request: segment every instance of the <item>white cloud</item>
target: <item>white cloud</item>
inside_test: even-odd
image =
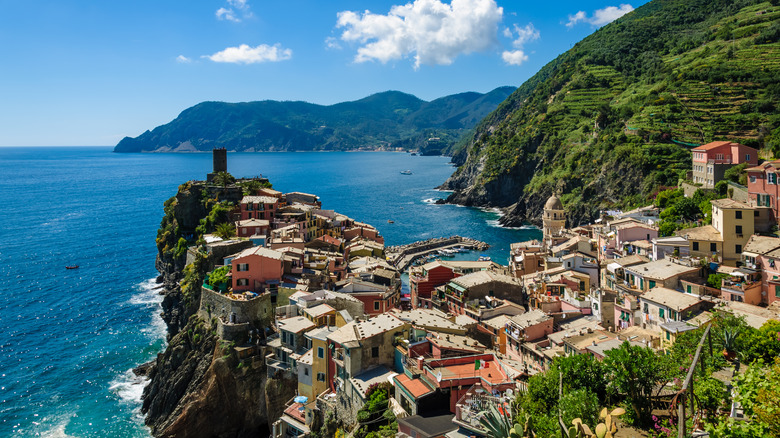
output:
[[[234,9],[220,8],[215,12],[217,19],[222,20],[226,20],[236,22],[242,21],[236,16]]]
[[[594,26],[601,26],[611,22],[634,10],[634,8],[629,4],[621,4],[619,7],[611,6],[601,9],[595,11],[593,16],[590,21]]]
[[[325,41],[326,49],[337,50],[338,50],[342,48],[338,41],[338,39],[334,37],[327,37]]]
[[[215,14],[218,20],[224,20],[236,22],[241,22],[243,19],[250,18],[254,15],[251,11],[247,0],[227,0],[226,7],[222,7],[217,10]]]
[[[522,50],[524,45],[528,42],[536,40],[540,37],[539,31],[534,27],[532,23],[530,23],[524,27],[521,27],[514,23],[514,30],[507,29],[504,31],[504,35],[511,38],[517,35],[512,44],[515,50],[509,51],[504,51],[502,54],[502,58],[506,64],[518,66],[528,60],[527,54]]]
[[[610,6],[594,11],[592,16],[588,17],[585,11],[578,11],[576,14],[568,16],[569,20],[565,25],[570,28],[579,23],[580,22],[587,22],[594,26],[602,26],[613,21],[634,10],[634,8],[629,4],[622,4],[618,6]]]
[[[181,63],[190,63],[191,61],[191,59],[183,55],[178,55],[176,58],[176,62]]]
[[[587,14],[583,11],[578,11],[576,14],[568,16],[569,20],[569,22],[565,25],[570,28],[577,24],[578,22],[585,21],[587,18]]]
[[[293,52],[289,49],[282,49],[279,44],[272,46],[263,44],[253,47],[243,44],[237,47],[229,47],[212,55],[205,55],[204,57],[209,59],[214,62],[228,63],[249,64],[267,62],[276,62],[290,59]]]
[[[498,26],[502,19],[503,9],[496,4],[495,0],[452,0],[449,5],[439,0],[416,0],[412,3],[393,6],[387,15],[375,14],[368,11],[361,13],[343,11],[338,13],[337,28],[344,28],[340,40],[359,44],[355,58],[358,63],[374,60],[384,63],[413,56],[415,70],[422,65],[451,65],[457,56],[486,50],[495,45]]]
[[[502,54],[502,58],[507,64],[512,65],[516,65],[518,66],[528,60],[528,56],[524,52],[523,50],[516,50],[512,51],[504,51]]]

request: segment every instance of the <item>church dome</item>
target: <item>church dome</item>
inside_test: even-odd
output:
[[[555,195],[553,194],[547,201],[544,207],[545,210],[562,210],[564,209],[562,203],[559,198]]]

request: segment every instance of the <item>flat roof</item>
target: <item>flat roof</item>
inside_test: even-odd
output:
[[[255,203],[272,204],[278,202],[278,198],[274,197],[266,196],[244,196],[241,201],[242,204],[251,203]]]
[[[641,300],[650,301],[654,303],[663,305],[678,312],[689,308],[701,302],[702,300],[692,295],[662,287],[656,287],[643,294],[639,297]]]
[[[723,237],[717,229],[711,225],[707,225],[700,227],[690,228],[679,230],[675,232],[676,235],[684,237],[688,240],[720,241],[723,241]]]
[[[331,312],[335,313],[335,309],[326,303],[321,304],[306,308],[303,309],[304,313],[308,314],[315,318],[326,314]]]
[[[423,379],[411,379],[404,374],[400,374],[393,377],[396,383],[403,387],[410,394],[416,399],[432,393],[434,392],[434,388],[427,385]]]
[[[742,203],[729,198],[725,198],[721,199],[711,200],[712,205],[722,209],[748,209],[752,210],[754,208],[744,203]]]
[[[645,278],[658,279],[666,279],[692,272],[698,271],[701,267],[693,267],[680,265],[672,262],[666,259],[661,259],[659,260],[624,268],[629,272],[637,274]]]
[[[296,333],[307,330],[315,326],[316,325],[306,318],[302,316],[298,316],[289,318],[277,320],[277,326],[281,329],[289,332]]]

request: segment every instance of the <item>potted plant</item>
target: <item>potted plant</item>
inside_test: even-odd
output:
[[[738,334],[738,330],[730,328],[724,330],[723,350],[722,354],[726,360],[731,361],[736,357],[736,353],[735,348],[736,344],[735,342]]]

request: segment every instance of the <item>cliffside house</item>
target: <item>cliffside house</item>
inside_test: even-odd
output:
[[[249,219],[260,219],[268,221],[273,221],[280,202],[278,198],[267,196],[244,196],[241,201],[240,206],[241,220],[243,221]]]
[[[770,219],[772,223],[777,224],[780,219],[780,183],[777,178],[780,176],[780,160],[774,160],[765,162],[758,166],[752,167],[747,169],[748,179],[747,185],[749,198],[756,211],[756,217],[761,218],[768,213]]]
[[[283,253],[266,248],[257,246],[246,249],[231,260],[232,268],[232,286],[234,292],[249,291],[257,293],[262,293],[268,291],[273,292],[277,289],[283,274]]]
[[[716,183],[723,179],[725,171],[732,167],[742,163],[748,163],[752,166],[758,165],[758,151],[754,148],[737,143],[726,141],[716,141],[691,149],[692,159],[693,182],[697,184],[701,184],[704,189],[713,189]]]

